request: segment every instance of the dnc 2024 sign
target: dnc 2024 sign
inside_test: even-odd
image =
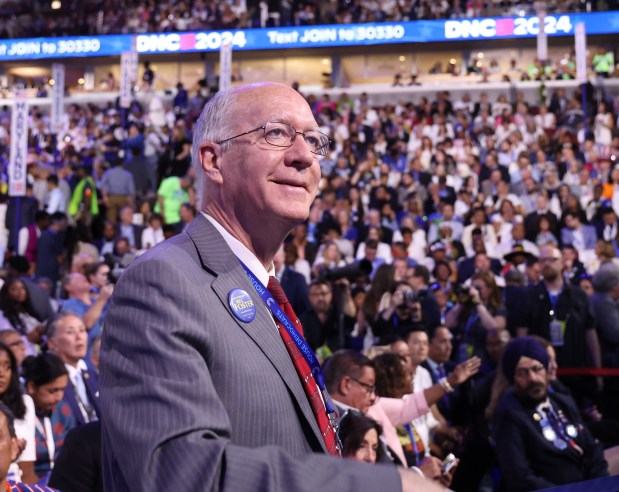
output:
[[[539,31],[539,19],[535,16],[523,17],[484,18],[416,21],[411,22],[271,28],[221,31],[210,31],[79,37],[0,40],[0,60],[24,60],[50,58],[117,56],[124,52],[131,51],[134,43],[138,54],[155,54],[217,51],[225,44],[229,44],[236,50],[255,50],[391,44],[442,42],[476,39],[484,40],[535,37]],[[550,15],[545,16],[544,30],[548,36],[572,36],[576,23],[585,22],[587,35],[619,33],[619,11],[593,13]]]

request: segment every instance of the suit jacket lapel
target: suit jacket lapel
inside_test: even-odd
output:
[[[296,370],[277,330],[270,312],[258,295],[248,278],[243,268],[222,237],[207,219],[200,215],[188,227],[187,232],[195,244],[202,263],[202,267],[214,274],[216,278],[212,283],[212,287],[215,293],[229,312],[231,318],[256,344],[275,368],[297,402],[302,412],[322,446],[326,450],[318,425]],[[249,293],[256,305],[256,315],[253,321],[246,323],[240,321],[231,312],[228,303],[228,295],[231,290],[239,287]]]
[[[99,406],[98,401],[99,395],[97,378],[95,373],[89,370],[85,370],[87,371],[82,371],[82,378],[85,384],[87,394],[90,401],[98,417],[99,417]]]
[[[78,425],[83,425],[85,422],[84,418],[78,403],[76,394],[74,389],[72,383],[69,383],[65,389],[64,397],[64,401],[68,403],[70,407]]]

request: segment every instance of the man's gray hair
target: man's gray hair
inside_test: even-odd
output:
[[[597,272],[593,275],[592,282],[595,291],[599,293],[608,293],[619,284],[619,265],[609,262],[602,265]]]
[[[231,88],[217,93],[214,97],[207,102],[203,109],[201,114],[196,123],[194,130],[192,149],[192,161],[196,172],[198,196],[199,203],[202,203],[202,198],[204,183],[204,172],[200,163],[199,147],[205,141],[210,141],[217,142],[230,137],[228,133],[233,126],[234,121],[231,121],[230,114],[236,98],[237,88]],[[222,150],[227,149],[224,143]]]
[[[64,319],[68,317],[76,317],[83,320],[82,317],[74,312],[66,310],[54,315],[47,321],[46,328],[46,334],[48,339],[53,339],[57,331],[59,323]]]

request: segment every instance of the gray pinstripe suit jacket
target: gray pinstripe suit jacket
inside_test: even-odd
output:
[[[106,491],[188,490],[193,491],[319,491],[326,487],[340,491],[400,490],[400,480],[394,467],[370,466],[313,453],[324,453],[324,446],[315,418],[294,367],[277,331],[269,312],[258,297],[238,261],[216,229],[201,214],[186,231],[154,248],[134,262],[117,284],[106,318],[101,359],[101,384],[100,399],[103,427],[103,466]],[[239,287],[250,294],[257,306],[256,318],[245,324],[233,316],[227,302],[228,292]]]

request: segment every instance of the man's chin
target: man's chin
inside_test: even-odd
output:
[[[516,394],[519,400],[521,400],[524,405],[530,407],[535,407],[540,403],[546,400],[548,393],[546,388],[541,389],[537,389],[521,390],[520,391],[516,390]]]
[[[536,404],[536,405],[546,400],[548,395],[547,391],[545,388],[542,390],[535,390],[527,392],[527,398],[532,402]]]

